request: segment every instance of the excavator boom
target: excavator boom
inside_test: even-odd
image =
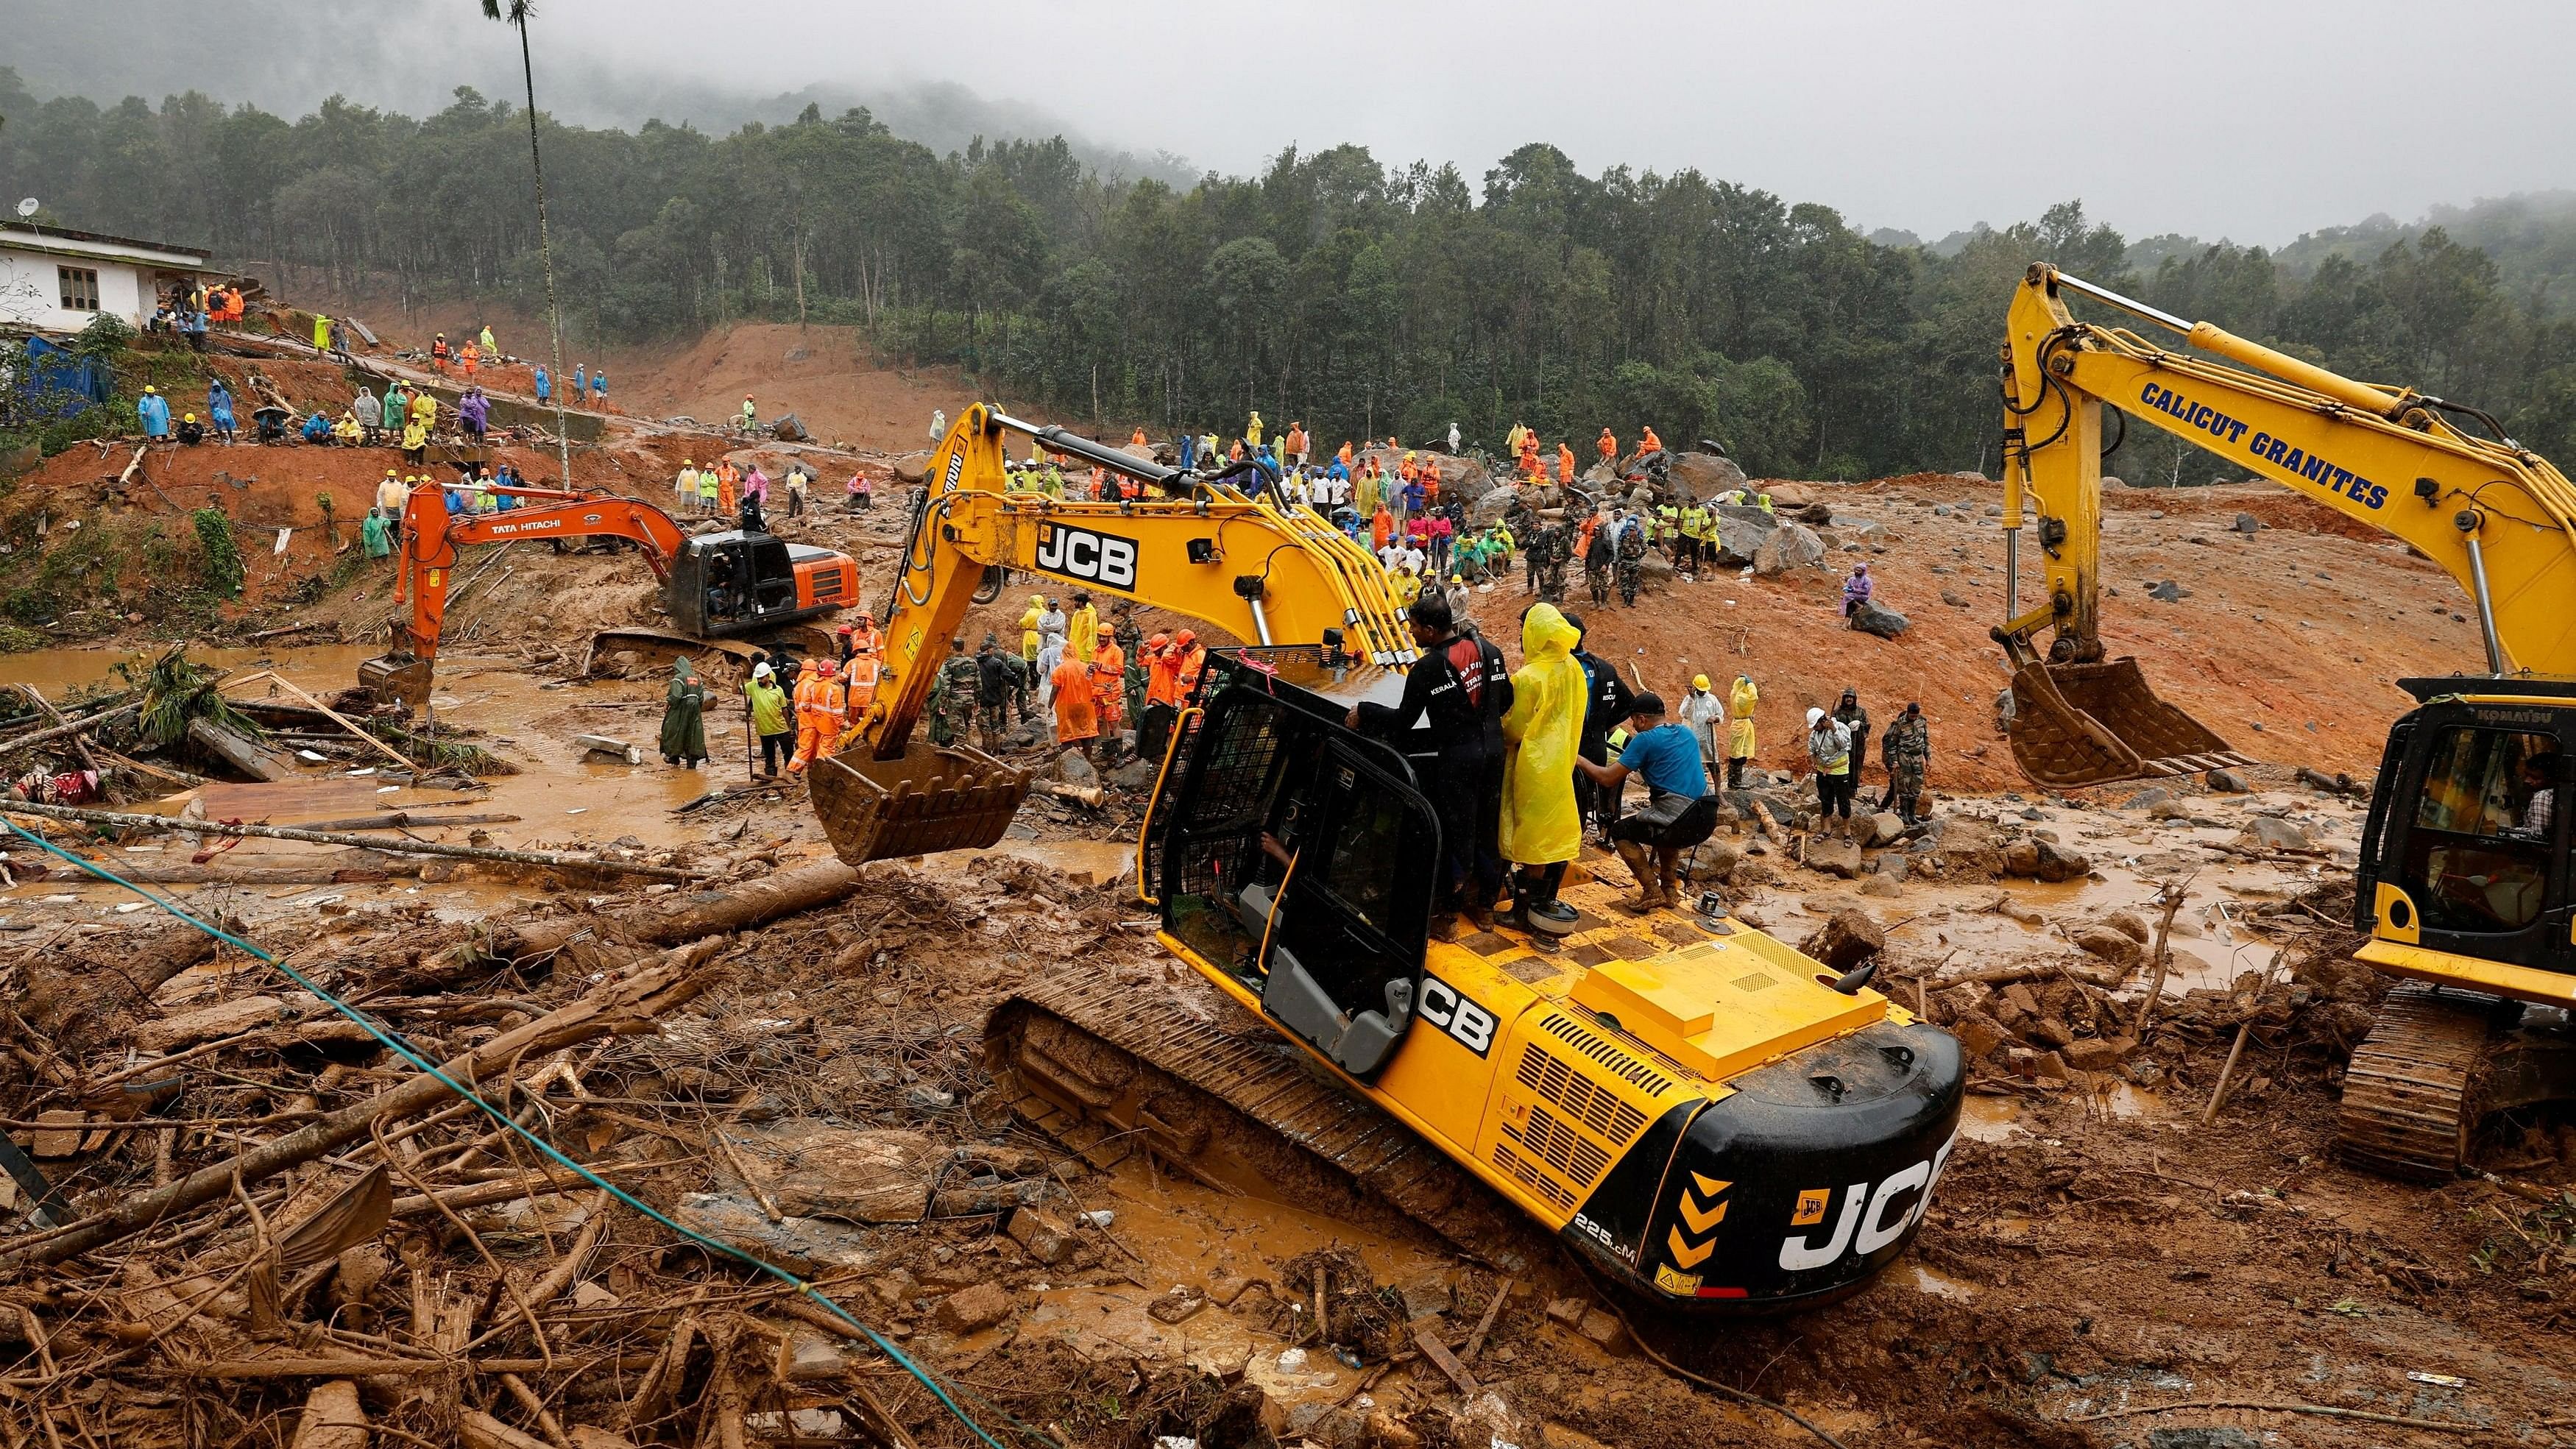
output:
[[[965,409],[935,453],[886,611],[886,648],[873,701],[848,748],[810,772],[816,807],[839,856],[852,864],[997,842],[1030,786],[1028,775],[972,749],[932,746],[912,738],[937,673],[989,569],[1008,568],[1199,618],[1252,643],[1318,643],[1362,662],[1401,667],[1416,656],[1378,559],[1312,511],[1199,480],[1055,428],[1025,423],[980,404]],[[1008,488],[1004,435],[1013,431],[1160,490],[1190,493],[1150,501],[1076,502]]]
[[[2106,404],[2403,540],[2450,573],[2477,603],[2489,672],[2576,673],[2576,546],[2576,488],[2545,460],[2506,439],[2481,413],[2409,390],[2355,381],[2202,323],[2171,316],[2041,264],[2030,268],[2009,309],[2005,365],[2007,621],[1992,632],[2015,668],[2011,740],[2018,765],[2033,781],[2058,788],[2181,773],[2242,761],[2219,736],[2157,696],[2132,658],[2106,659],[2098,622],[2101,557],[2101,409]],[[2067,308],[2067,293],[2090,297],[2183,335],[2198,354],[2158,346],[2130,330],[2078,322]],[[2020,544],[2035,515],[2042,598],[2019,613]],[[2463,428],[2462,417],[2486,422],[2492,438]],[[2043,628],[2054,632],[2044,654],[2033,640]]]

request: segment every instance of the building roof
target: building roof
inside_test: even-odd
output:
[[[40,227],[21,221],[0,222],[0,248],[161,263],[186,267],[202,267],[212,254],[205,249],[49,226]]]

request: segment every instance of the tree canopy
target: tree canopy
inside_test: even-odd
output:
[[[862,108],[828,118],[812,105],[792,123],[714,135],[653,121],[631,132],[543,123],[558,278],[578,331],[618,342],[684,338],[733,319],[805,319],[861,325],[885,354],[962,365],[987,388],[1040,399],[1074,422],[1233,431],[1249,411],[1306,422],[1319,438],[1444,435],[1450,422],[1490,448],[1519,420],[1553,440],[1653,425],[1668,442],[1716,438],[1759,476],[1849,476],[1996,467],[1998,333],[2010,286],[2035,259],[2371,381],[2403,382],[2494,411],[2532,447],[2576,458],[2576,329],[2522,264],[2509,285],[2492,255],[2429,226],[2357,256],[2349,238],[2291,268],[2262,250],[2164,237],[2138,250],[2071,200],[2030,221],[1934,248],[1871,240],[1834,211],[1687,171],[1582,173],[1552,145],[1523,145],[1472,182],[1452,166],[1389,166],[1357,146],[1281,151],[1258,176],[1209,175],[1188,190],[1094,173],[1061,140],[978,142],[944,156],[895,135]],[[343,286],[397,286],[406,297],[502,296],[531,309],[541,293],[523,114],[464,87],[440,113],[415,120],[334,96],[295,121],[191,92],[162,101],[37,100],[0,68],[0,193],[41,195],[64,224],[206,245],[233,265],[319,267]],[[2135,429],[2132,455],[2110,465],[2136,481],[2208,482],[2220,461]]]

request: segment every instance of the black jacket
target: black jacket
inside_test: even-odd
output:
[[[1499,756],[1504,746],[1500,723],[1513,698],[1510,676],[1499,648],[1481,639],[1457,635],[1432,651],[1408,671],[1402,699],[1393,707],[1363,701],[1357,707],[1363,729],[1410,755],[1436,752],[1444,760],[1483,759]],[[1414,725],[1428,715],[1428,728],[1417,735]]]

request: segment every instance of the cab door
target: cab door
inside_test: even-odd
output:
[[[1262,948],[1264,1012],[1354,1076],[1367,1080],[1384,1067],[1415,1015],[1440,843],[1439,823],[1427,801],[1407,783],[1337,739],[1322,744],[1296,839],[1283,842],[1293,856]]]
[[[2365,834],[2365,851],[2377,845],[2369,879],[2381,935],[2431,949],[2508,964],[2561,971],[2576,967],[2570,952],[2571,906],[2567,864],[2569,797],[2576,778],[2551,710],[2467,705],[2426,710],[2406,732],[2408,760],[2384,815]]]

